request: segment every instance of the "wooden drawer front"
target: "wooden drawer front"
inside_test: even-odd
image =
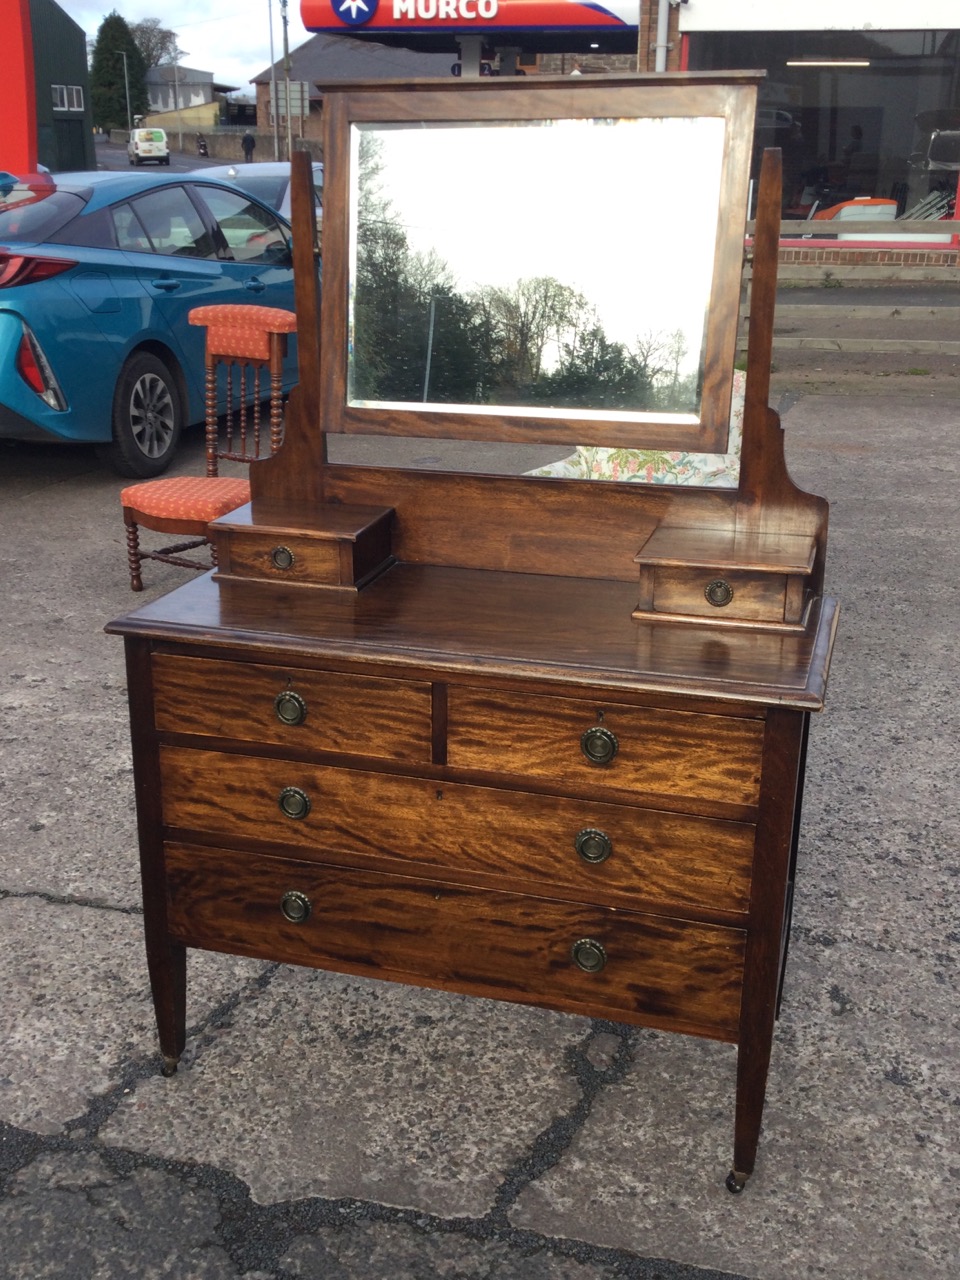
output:
[[[739,930],[480,889],[264,857],[252,858],[225,850],[172,843],[166,849],[170,933],[185,944],[358,973],[629,1020],[728,1039],[736,1039],[745,937]],[[607,954],[602,971],[587,974],[572,961],[572,947],[581,939],[596,939]],[[290,923],[281,912],[281,900],[292,891],[310,902],[309,916],[303,923]]]
[[[157,728],[162,731],[282,745],[294,750],[315,750],[414,762],[431,760],[431,688],[429,684],[261,665],[160,654],[154,657],[155,712]],[[305,717],[299,724],[284,723],[278,716],[275,699],[283,693],[293,693],[304,703]]]
[[[572,800],[449,783],[171,747],[160,749],[164,821],[168,827],[214,833],[222,838],[282,842],[304,856],[329,861],[333,855],[398,859],[443,870],[545,883],[551,893],[631,905],[637,899],[730,911],[747,911],[755,829],[750,825],[580,800]],[[589,862],[576,851],[577,836],[590,830],[608,838],[610,851],[602,862]],[[279,799],[287,787],[297,787],[309,800],[309,812],[301,819],[284,815]],[[580,842],[588,856],[604,849],[604,841],[585,836]]]
[[[450,687],[448,715],[448,762],[450,766],[537,777],[590,793],[614,789],[749,805],[758,803],[763,733],[763,721],[607,704],[600,722],[595,704],[551,697],[517,698],[465,687]],[[580,745],[583,733],[598,727],[615,735],[619,748],[609,765],[594,765],[587,760]]]
[[[232,533],[229,545],[229,574],[233,576],[250,577],[287,583],[315,583],[339,585],[341,578],[341,550],[337,541],[295,536],[288,531],[282,535],[254,530]],[[282,555],[284,551],[289,553],[289,564],[284,560],[280,566],[274,561],[274,553]]]
[[[653,605],[654,612],[702,617],[717,622],[725,622],[728,615],[738,620],[784,622],[788,579],[785,575],[725,569],[721,571],[701,568],[677,569],[658,568],[655,573]],[[721,606],[711,604],[706,595],[707,587],[720,579],[732,589],[733,595],[729,605]]]

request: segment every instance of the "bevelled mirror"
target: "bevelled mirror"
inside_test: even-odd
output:
[[[679,75],[655,85],[617,87],[615,117],[609,113],[611,77],[573,78],[533,87],[521,80],[460,82],[443,91],[417,83],[338,93],[329,131],[337,162],[328,161],[324,237],[323,321],[327,432],[546,445],[595,445],[722,452],[727,444],[756,81],[685,84]]]

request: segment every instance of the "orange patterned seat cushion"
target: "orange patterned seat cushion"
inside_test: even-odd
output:
[[[123,489],[120,496],[122,507],[142,514],[144,524],[148,518],[187,521],[193,523],[207,523],[250,501],[250,485],[246,479],[203,477],[174,477],[138,483]]]
[[[296,331],[296,314],[282,309],[241,304],[214,304],[191,310],[188,315],[189,324],[207,327],[206,348],[208,356],[219,355],[265,362],[270,358],[270,333],[286,334]]]

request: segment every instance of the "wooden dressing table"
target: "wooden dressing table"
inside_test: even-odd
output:
[[[419,437],[439,452],[442,439],[724,451],[730,407],[757,76],[735,73],[342,86],[326,94],[323,304],[317,293],[309,164],[295,163],[294,241],[301,378],[289,404],[283,449],[251,468],[252,503],[213,526],[220,567],[110,625],[127,652],[148,959],[165,1073],[173,1073],[185,1043],[186,949],[200,947],[536,1005],[733,1042],[739,1048],[731,1190],[739,1191],[754,1168],[775,1017],[787,948],[809,715],[823,706],[837,607],[822,595],[827,503],[794,487],[784,468],[781,426],[767,405],[779,210],[779,154],[768,152],[760,184],[742,454],[737,488],[717,490],[365,466],[328,461],[328,436]],[[520,291],[474,275],[488,259],[506,271],[527,231],[530,278],[561,284],[553,331],[534,359],[516,356]],[[651,233],[650,190],[687,192],[696,162],[699,239],[705,210],[716,212],[716,242],[694,253],[692,238],[665,246]],[[458,260],[447,196],[438,212],[439,270],[422,243],[424,167],[432,158],[463,203]],[[636,310],[634,334],[678,329],[666,374],[625,356],[623,300]],[[594,319],[593,352],[616,353],[631,376],[571,391],[573,367],[586,368],[583,317]],[[553,204],[561,233],[551,266],[541,242],[551,239],[533,191],[568,157]],[[590,275],[610,255],[596,240],[618,238],[618,291]],[[568,225],[561,210],[575,173],[580,187]]]

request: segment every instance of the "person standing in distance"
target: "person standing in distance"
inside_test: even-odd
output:
[[[253,134],[249,130],[244,133],[241,142],[245,162],[250,163],[253,157],[253,153],[256,145],[256,140]]]

